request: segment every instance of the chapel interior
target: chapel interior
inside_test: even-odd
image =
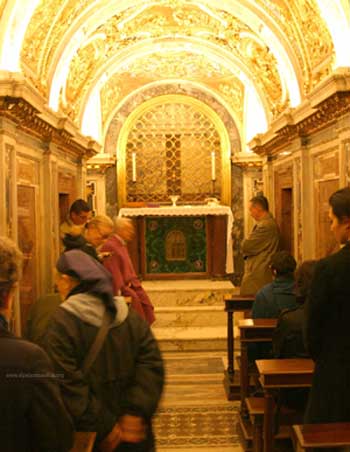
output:
[[[60,252],[59,227],[74,199],[87,199],[94,213],[114,217],[123,209],[154,209],[173,205],[180,215],[162,218],[160,230],[166,231],[180,225],[173,233],[160,235],[147,214],[135,217],[137,236],[130,249],[137,272],[151,287],[159,280],[169,280],[170,287],[176,287],[176,281],[189,279],[227,281],[238,287],[243,270],[243,260],[239,245],[254,225],[248,210],[248,202],[255,194],[264,193],[280,228],[284,247],[299,261],[323,257],[334,251],[335,243],[329,228],[328,197],[337,189],[350,184],[350,5],[347,0],[0,0],[0,235],[11,237],[24,253],[24,269],[16,306],[14,328],[20,334],[31,306],[38,297],[53,290],[54,282],[53,268]],[[201,236],[201,219],[191,229],[182,210],[204,207],[224,210],[217,216],[206,212],[206,237]],[[201,252],[194,269],[187,266],[186,259],[196,246]],[[232,214],[232,230],[228,233],[228,209]],[[159,243],[169,243],[160,259]],[[189,230],[187,238],[176,230]]]

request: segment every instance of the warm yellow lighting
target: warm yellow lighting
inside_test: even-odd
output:
[[[20,55],[23,39],[28,25],[32,15],[40,0],[33,0],[29,1],[23,0],[19,0],[15,1],[8,1],[2,15],[0,22],[0,70],[4,70],[14,72],[20,72]]]
[[[260,35],[263,41],[268,44],[270,49],[273,53],[277,61],[277,66],[282,84],[282,87],[287,87],[289,95],[291,107],[295,107],[299,105],[301,101],[300,89],[295,71],[290,59],[284,48],[281,43],[276,36],[268,27],[264,25],[260,31]]]
[[[251,86],[247,86],[245,94],[245,134],[246,142],[249,142],[253,137],[259,133],[263,133],[267,131],[268,125],[266,114],[263,106],[259,98],[258,98],[256,90]]]
[[[350,66],[350,53],[349,49],[350,35],[350,3],[343,2],[340,0],[317,0],[322,15],[327,25],[332,37],[335,50],[336,58],[334,66],[334,69],[338,67],[345,67]]]
[[[69,43],[66,47],[59,61],[59,64],[53,78],[51,85],[50,96],[49,101],[49,105],[54,111],[58,111],[59,107],[60,96],[60,92],[65,90],[66,81],[69,73],[70,63],[80,45],[83,45],[84,40],[86,36],[84,30],[80,29],[71,39]]]
[[[124,25],[139,15],[145,10],[151,6],[148,4],[147,4],[145,5],[139,9],[138,9],[132,14],[131,14],[124,19],[124,20],[119,22],[118,25],[118,30],[122,30],[124,27]]]
[[[227,25],[227,21],[223,20],[219,15],[214,12],[209,8],[201,3],[197,2],[193,2],[194,6],[195,5],[204,12],[210,16],[214,19],[218,21],[226,28],[228,24]]]
[[[101,106],[99,90],[95,89],[92,93],[90,97],[84,112],[81,129],[82,134],[89,136],[95,139],[96,141],[101,143],[102,133],[101,123],[102,125],[101,116]]]

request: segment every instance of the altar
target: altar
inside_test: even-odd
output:
[[[233,219],[232,210],[228,206],[188,205],[181,206],[141,207],[119,209],[119,216],[128,217],[134,220],[136,235],[135,240],[129,244],[129,251],[136,271],[143,279],[204,278],[212,277],[221,278],[233,272],[232,233]]]

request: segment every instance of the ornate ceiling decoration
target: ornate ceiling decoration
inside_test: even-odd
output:
[[[289,98],[285,83],[281,78],[281,69],[275,55],[261,38],[261,34],[239,18],[218,2],[219,8],[209,8],[206,1],[162,0],[140,3],[136,6],[130,1],[129,6],[116,14],[117,6],[112,5],[109,19],[96,24],[95,28],[87,30],[81,19],[88,9],[97,14],[98,9],[106,6],[106,2],[90,0],[42,0],[35,11],[25,35],[22,53],[23,70],[45,97],[49,97],[50,85],[63,41],[69,44],[69,27],[75,32],[78,28],[84,42],[70,59],[68,75],[60,97],[60,107],[76,124],[80,122],[84,101],[103,71],[105,81],[101,88],[102,115],[104,124],[118,102],[135,90],[153,82],[172,79],[179,79],[197,82],[215,92],[225,100],[243,122],[244,88],[238,76],[237,68],[228,69],[226,55],[230,54],[233,60],[240,61],[246,68],[246,75],[264,97],[265,107],[270,113],[270,120],[276,117],[289,106]],[[285,48],[300,79],[299,82],[304,96],[331,71],[333,48],[329,32],[320,15],[316,0],[257,0],[246,3],[261,20],[261,32],[265,20]],[[209,53],[204,54],[194,50],[199,41],[213,45],[222,53],[222,61]],[[188,44],[169,51],[159,43],[165,40],[175,42],[186,39]],[[142,54],[142,46],[155,45],[153,54]],[[115,67],[119,55],[120,65]]]
[[[244,89],[243,85],[238,78],[233,76],[231,72],[221,65],[213,64],[204,56],[193,54],[189,52],[179,52],[176,54],[168,55],[163,53],[159,54],[156,53],[146,60],[136,61],[127,68],[123,67],[120,72],[113,75],[103,87],[101,91],[101,105],[103,125],[105,125],[108,119],[118,104],[128,95],[133,92],[141,86],[145,86],[158,80],[173,79],[176,73],[176,78],[194,82],[199,82],[204,86],[210,86],[214,92],[216,89],[236,113],[236,117],[241,125],[243,121],[243,107]]]
[[[299,65],[303,70],[303,84],[304,94],[309,93],[312,88],[320,81],[331,72],[333,53],[333,47],[331,37],[328,29],[325,23],[321,18],[319,9],[316,0],[301,0],[297,1],[283,0],[255,0],[261,6],[270,10],[274,19],[289,39],[289,43],[298,59]]]
[[[66,97],[61,107],[73,120],[79,114],[79,102],[89,88],[89,81],[94,80],[99,67],[108,67],[108,61],[122,50],[144,40],[163,38],[177,39],[181,37],[206,39],[228,52],[240,61],[244,61],[248,67],[254,82],[266,96],[268,107],[273,116],[280,113],[287,106],[288,98],[284,96],[277,67],[277,61],[269,50],[253,32],[249,27],[222,11],[215,20],[208,14],[203,13],[199,8],[191,5],[176,9],[168,7],[151,7],[121,28],[120,24],[125,20],[124,16],[114,16],[105,24],[99,27],[87,37],[89,44],[79,50],[72,60],[65,93]],[[211,62],[209,55],[197,54],[187,51],[174,51],[163,54],[156,52],[152,55],[141,56],[133,63],[121,65],[120,72],[128,77],[138,81],[138,86],[148,82],[173,78],[180,78],[207,84],[220,93],[231,103],[232,92],[237,92],[237,77],[232,77],[232,71],[225,68],[217,62]],[[118,85],[125,87],[125,80],[122,76]],[[231,82],[222,83],[223,78],[231,77]]]

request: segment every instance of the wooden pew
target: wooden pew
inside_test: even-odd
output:
[[[229,400],[238,400],[240,395],[239,386],[234,381],[235,372],[234,365],[234,335],[233,333],[234,317],[235,312],[246,312],[251,310],[255,297],[254,295],[228,295],[224,297],[225,309],[227,313],[227,353],[228,365],[227,370],[225,370],[224,382],[227,398]]]
[[[261,384],[264,390],[264,396],[265,402],[263,431],[264,443],[264,452],[269,452],[273,451],[273,446],[274,434],[273,430],[274,426],[274,396],[273,394],[276,389],[287,388],[292,388],[309,387],[311,386],[314,369],[314,362],[310,359],[271,359],[269,360],[257,360],[256,364],[259,372]]]
[[[240,384],[241,406],[241,411],[245,412],[245,400],[248,396],[249,388],[249,372],[248,349],[248,343],[262,343],[271,342],[274,330],[277,324],[277,319],[244,319],[239,321],[238,325],[240,332],[241,355],[240,362]]]
[[[263,427],[265,407],[265,399],[262,397],[247,397],[246,400],[246,404],[250,419],[251,423],[251,437],[245,438],[246,448],[244,449],[251,449],[255,452],[263,452]],[[284,425],[280,427],[278,433],[273,437],[277,440],[282,440],[290,438],[290,426]],[[249,444],[251,441],[251,445]]]
[[[312,451],[315,448],[342,448],[350,445],[350,423],[330,423],[326,424],[316,424],[294,425],[292,429],[293,431],[293,441],[296,452]]]
[[[72,452],[92,452],[96,436],[96,432],[75,432],[74,437],[74,441],[73,448],[69,451]]]

